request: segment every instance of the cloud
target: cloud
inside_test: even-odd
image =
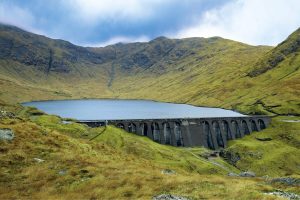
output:
[[[8,4],[0,4],[0,22],[2,23],[14,25],[20,27],[26,27],[31,26],[34,22],[34,18],[29,11],[16,6],[12,6]]]
[[[8,3],[3,3],[1,4],[0,5],[0,23],[6,24],[13,25],[26,30],[32,32],[39,34],[44,34],[44,32],[36,28],[34,28],[34,24],[36,23],[36,19],[29,10],[25,9],[22,8],[15,5],[12,5]]]
[[[226,4],[219,9],[212,9],[207,11],[199,18],[199,22],[190,26],[183,28],[176,33],[169,36],[178,38],[193,37],[203,37],[220,36],[226,38],[244,42],[249,44],[258,45],[262,44],[267,45],[275,45],[285,39],[288,35],[299,27],[300,23],[300,14],[299,10],[300,6],[300,0],[236,0],[237,1],[232,1]]]
[[[91,25],[104,20],[108,20],[112,23],[119,20],[134,21],[144,20],[153,16],[155,12],[155,8],[170,2],[170,0],[100,0],[102,1],[96,0],[68,0],[64,2],[65,6],[70,8],[73,12],[75,17],[84,21],[84,23],[91,24]]]
[[[149,38],[145,36],[135,37],[115,36],[117,37],[113,37],[104,42],[100,43],[92,44],[87,44],[83,46],[94,47],[103,47],[114,44],[119,43],[126,43],[141,42],[145,42],[149,41]]]

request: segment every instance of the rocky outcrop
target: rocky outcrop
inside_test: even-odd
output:
[[[227,150],[221,150],[219,154],[222,157],[229,163],[234,166],[236,166],[237,162],[241,159],[241,157],[239,153],[235,153]]]
[[[16,117],[14,113],[3,110],[0,110],[0,119],[5,118],[15,118]]]
[[[277,191],[271,192],[265,193],[265,194],[277,196],[290,200],[300,200],[300,195],[294,194],[296,193],[287,192],[279,190],[275,190]]]
[[[300,186],[300,178],[285,177],[281,177],[279,178],[275,178],[270,181],[270,183],[278,183],[287,185],[292,186]]]

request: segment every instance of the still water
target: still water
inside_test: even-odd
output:
[[[229,110],[217,108],[198,107],[185,104],[166,103],[146,100],[123,100],[101,99],[86,99],[82,100],[68,100],[46,101],[39,101],[23,103],[24,106],[33,106],[49,114],[58,115],[65,118],[74,118],[80,120],[105,120],[128,119],[156,119],[169,118],[167,119],[176,118],[187,118],[232,117],[240,117],[245,115]]]

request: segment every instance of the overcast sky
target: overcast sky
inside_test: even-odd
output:
[[[220,36],[226,38],[235,40],[254,45],[275,45],[279,43],[300,26],[300,0],[25,0],[0,0],[0,22],[17,26],[32,32],[45,35],[49,37],[63,39],[79,45],[88,46],[103,46],[119,42],[149,41],[159,36],[165,36],[170,38],[203,37]]]

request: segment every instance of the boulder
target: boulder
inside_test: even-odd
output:
[[[155,196],[151,199],[156,200],[190,200],[190,199],[185,197],[173,195],[171,194],[161,194],[156,196]]]
[[[228,176],[234,177],[238,177],[239,175],[235,173],[231,172],[227,174],[229,175]]]
[[[38,163],[41,163],[45,161],[45,160],[38,158],[34,158],[32,159]]]
[[[257,175],[255,173],[250,171],[245,171],[247,172],[241,172],[239,176],[242,177],[254,177]]]
[[[13,140],[15,136],[12,130],[10,129],[0,129],[0,140],[5,140],[9,141]]]
[[[165,169],[160,172],[163,174],[169,175],[176,174],[176,171],[169,169]]]

